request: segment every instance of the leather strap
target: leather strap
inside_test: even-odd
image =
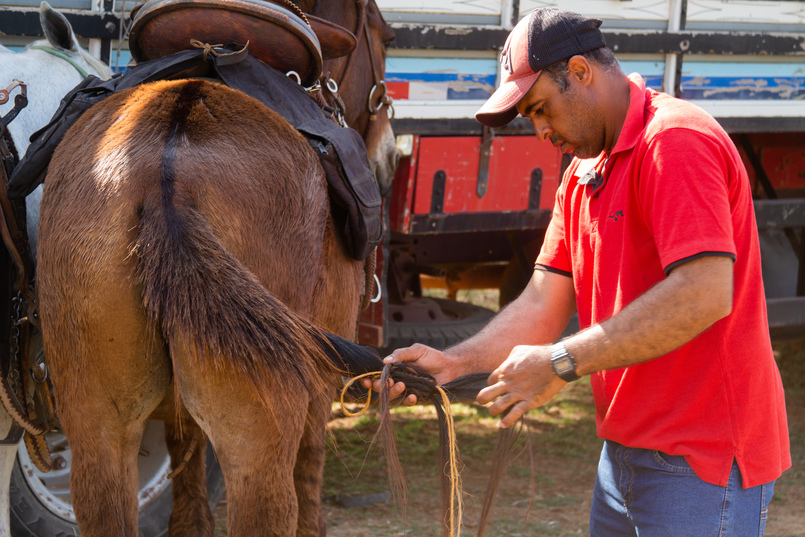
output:
[[[0,214],[0,234],[7,248],[16,269],[16,276],[13,286],[15,291],[27,292],[27,267],[20,252],[25,251],[26,236],[16,221],[16,214],[8,197],[7,186],[11,171],[8,167],[10,161],[11,153],[5,141],[5,127],[0,124]]]

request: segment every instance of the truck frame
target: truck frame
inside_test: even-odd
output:
[[[396,99],[393,125],[403,155],[387,205],[389,235],[383,251],[383,271],[380,277],[387,298],[362,317],[361,341],[387,349],[417,341],[444,347],[469,335],[488,319],[481,311],[422,296],[422,286],[442,285],[454,296],[457,289],[489,287],[501,289],[501,304],[514,299],[528,280],[550,216],[555,192],[568,161],[547,142],[538,143],[528,122],[521,117],[502,129],[483,128],[472,116],[496,86],[500,75],[496,59],[511,27],[535,7],[554,6],[601,18],[604,37],[626,72],[638,71],[650,87],[689,100],[711,113],[728,132],[741,153],[752,182],[760,236],[770,331],[774,339],[803,338],[805,329],[805,239],[805,100],[805,13],[802,2],[753,0],[572,0],[568,2],[524,0],[480,1],[379,1],[397,36],[389,55],[386,77],[391,95]]]

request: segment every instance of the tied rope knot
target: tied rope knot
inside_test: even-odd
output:
[[[446,425],[448,445],[448,458],[446,471],[449,475],[450,487],[450,505],[449,510],[450,524],[449,535],[456,537],[460,536],[462,513],[461,482],[459,472],[459,461],[454,422],[451,409],[451,400],[448,394],[441,386],[437,385],[435,379],[430,375],[412,368],[404,364],[386,364],[382,371],[369,372],[349,379],[341,390],[340,397],[341,408],[345,415],[352,417],[360,416],[367,411],[371,403],[373,389],[369,388],[363,407],[358,412],[350,412],[345,405],[345,396],[355,381],[365,378],[380,379],[382,388],[380,394],[381,398],[387,400],[388,379],[392,377],[395,382],[405,382],[406,389],[402,397],[413,393],[420,400],[424,399],[429,400],[436,406],[438,414],[440,404],[444,410],[444,420]]]
[[[248,49],[250,41],[247,41],[245,45],[239,50],[228,52],[220,52],[214,49],[227,50],[223,44],[215,44],[213,45],[199,41],[195,39],[191,39],[190,42],[191,46],[198,48],[203,50],[202,59],[206,62],[208,58],[208,53],[216,57],[221,57],[232,56],[241,54]]]

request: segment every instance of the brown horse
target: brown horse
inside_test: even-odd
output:
[[[323,170],[307,142],[278,115],[246,95],[206,80],[155,82],[112,96],[83,114],[51,160],[42,206],[37,289],[45,347],[63,429],[72,449],[71,494],[79,527],[84,537],[137,536],[137,455],[146,419],[163,418],[174,469],[188,453],[193,457],[173,481],[174,507],[169,530],[175,536],[212,536],[213,522],[205,497],[203,462],[204,435],[210,439],[224,473],[228,497],[229,536],[321,536],[326,530],[320,502],[326,421],[339,374],[328,355],[327,340],[312,324],[345,337],[353,338],[364,284],[363,264],[348,256],[332,224]],[[368,25],[369,40],[360,34],[353,56],[325,62],[325,71],[340,83],[350,125],[363,134],[381,187],[388,185],[397,159],[385,107],[370,119],[366,101],[377,76],[384,74],[384,46],[393,36],[373,0],[314,0],[298,2],[303,10],[352,30]]]

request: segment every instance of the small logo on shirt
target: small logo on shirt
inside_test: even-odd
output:
[[[624,215],[622,211],[617,211],[615,214],[608,216],[608,219],[613,219],[616,221],[620,218],[624,217]]]

